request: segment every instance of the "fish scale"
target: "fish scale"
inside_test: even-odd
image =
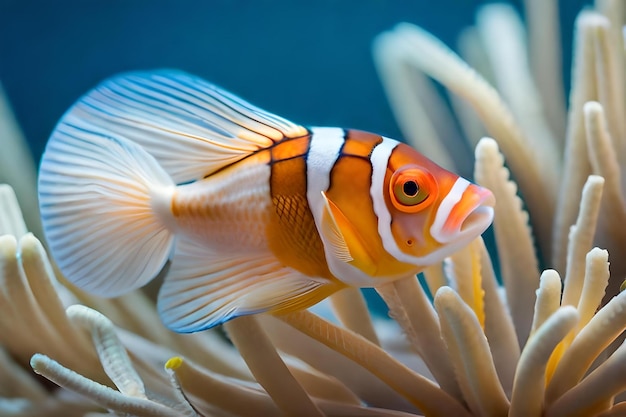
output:
[[[269,181],[270,169],[268,165],[259,164],[257,160],[249,160],[224,172],[190,184],[179,186],[173,199],[171,211],[177,225],[183,233],[196,237],[209,249],[229,248],[267,250],[268,244],[265,224],[269,222],[273,207],[269,190]],[[244,182],[247,187],[239,187]]]

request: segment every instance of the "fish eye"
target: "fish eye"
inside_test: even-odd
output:
[[[436,196],[437,190],[436,183],[432,174],[416,166],[407,166],[396,171],[391,178],[390,187],[391,200],[395,208],[404,212],[413,213],[421,210],[428,206]]]
[[[403,191],[405,196],[410,197],[416,197],[419,192],[419,187],[416,181],[411,179],[404,182],[403,187]]]

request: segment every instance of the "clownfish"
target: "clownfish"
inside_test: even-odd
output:
[[[157,299],[158,311],[165,325],[176,332],[198,332],[242,315],[269,312],[278,314],[307,308],[345,287],[373,287],[415,274],[461,248],[482,233],[492,223],[494,198],[490,191],[440,167],[406,144],[372,133],[328,127],[305,128],[259,108],[199,78],[179,71],[164,70],[123,74],[104,81],[77,101],[62,117],[50,137],[41,161],[38,185],[41,216],[51,253],[65,277],[78,287],[99,296],[114,297],[146,285],[171,262]]]

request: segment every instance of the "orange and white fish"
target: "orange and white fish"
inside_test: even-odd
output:
[[[65,276],[78,286],[99,296],[116,296],[147,284],[171,261],[171,265],[158,296],[158,309],[165,324],[177,332],[196,332],[238,316],[262,312],[280,313],[306,308],[347,286],[370,287],[413,275],[449,255],[482,233],[492,222],[494,198],[492,193],[442,168],[405,144],[375,134],[337,128],[305,128],[262,110],[197,77],[176,71],[127,73],[105,81],[80,99],[61,119],[50,138],[41,162],[39,189],[41,215],[51,252]]]

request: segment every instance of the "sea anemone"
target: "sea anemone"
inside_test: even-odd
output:
[[[375,40],[375,61],[406,140],[448,168],[469,171],[468,156],[457,149],[475,147],[474,178],[497,196],[494,226],[495,248],[491,256],[481,237],[440,264],[427,268],[421,281],[412,277],[376,288],[394,321],[372,316],[359,290],[345,290],[313,309],[279,316],[263,315],[236,318],[220,328],[189,335],[174,334],[163,328],[148,290],[113,299],[98,299],[65,284],[37,237],[28,233],[13,190],[8,185],[0,187],[0,412],[10,416],[60,415],[98,415],[110,412],[142,416],[247,415],[480,416],[617,416],[626,413],[626,402],[620,402],[626,385],[626,348],[621,344],[626,323],[626,292],[618,292],[626,267],[619,254],[626,237],[620,167],[626,158],[623,18],[625,6],[619,0],[599,2],[596,10],[583,10],[576,23],[575,58],[567,122],[562,98],[556,1],[527,0],[528,35],[516,12],[507,5],[488,5],[479,10],[477,26],[463,33],[460,50],[474,69],[430,34],[404,23]],[[454,141],[452,112],[424,74],[456,94],[449,99],[468,142]],[[3,138],[3,144],[16,143],[16,159],[23,156],[20,133],[15,129]],[[22,200],[32,229],[39,235],[31,201]],[[15,185],[23,196],[34,196],[33,180]]]

